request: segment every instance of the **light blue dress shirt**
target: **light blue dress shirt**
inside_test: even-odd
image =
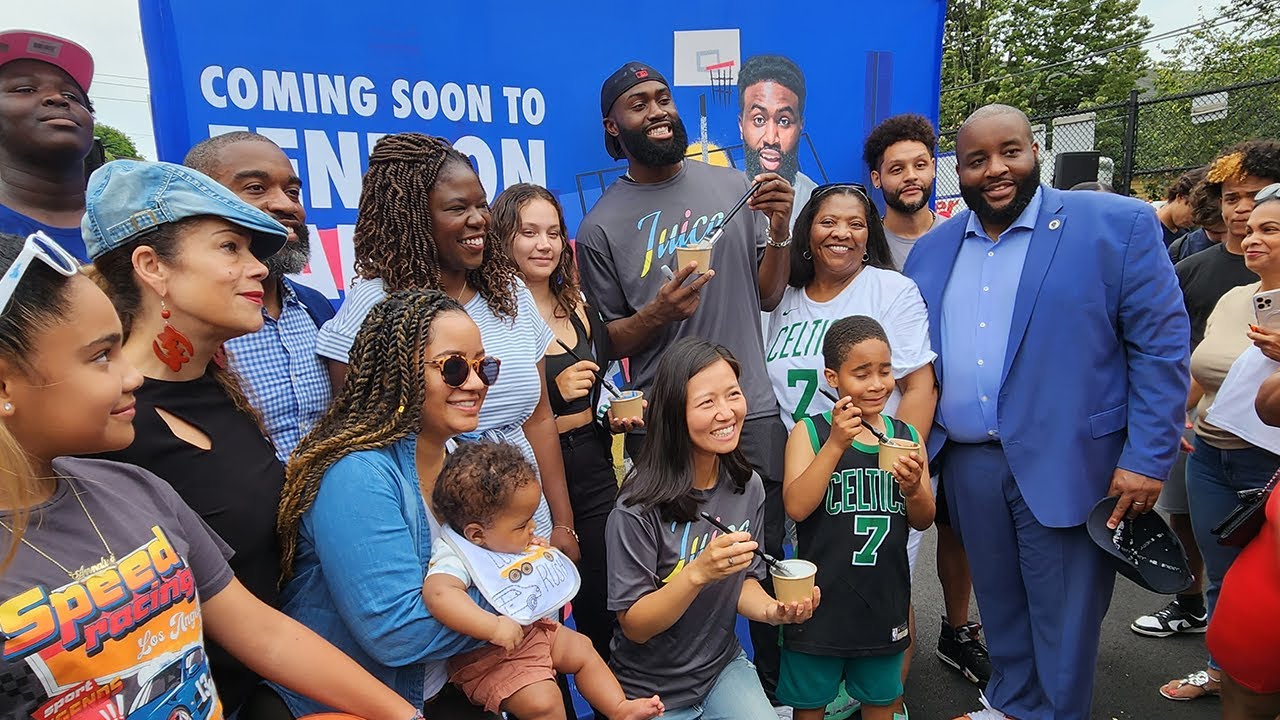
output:
[[[1017,292],[1029,245],[1042,204],[1043,190],[1038,188],[1032,201],[997,241],[990,238],[975,214],[970,214],[961,245],[944,292],[941,316],[942,353],[943,357],[939,413],[950,440],[965,443],[977,443],[999,440],[998,401]]]

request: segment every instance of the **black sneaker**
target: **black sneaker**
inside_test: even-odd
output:
[[[1207,612],[1203,611],[1199,614],[1194,614],[1183,607],[1176,598],[1154,614],[1139,617],[1129,626],[1134,633],[1150,637],[1163,638],[1180,633],[1205,633],[1207,629]]]
[[[978,623],[969,623],[959,628],[952,628],[943,618],[936,654],[941,660],[959,671],[970,681],[984,690],[992,673],[988,652],[978,636],[982,626]]]

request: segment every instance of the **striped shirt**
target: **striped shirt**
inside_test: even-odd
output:
[[[544,392],[543,379],[537,367],[554,337],[553,331],[543,320],[531,295],[523,283],[517,278],[514,289],[517,300],[516,318],[503,318],[494,314],[483,297],[478,293],[463,307],[479,328],[486,353],[502,360],[499,380],[487,393],[480,412],[478,429],[463,439],[499,438],[519,448],[536,470],[537,461],[522,426],[532,414]],[[376,304],[386,297],[381,278],[359,282],[349,291],[339,313],[320,330],[316,351],[319,355],[344,363],[348,362],[349,352],[363,319]],[[544,497],[534,515],[537,534],[548,538],[552,528],[551,516]]]
[[[248,397],[261,414],[278,459],[283,465],[304,435],[319,421],[331,402],[331,385],[327,370],[316,352],[318,330],[314,321],[288,282],[280,282],[282,309],[279,320],[272,317],[263,309],[264,325],[259,331],[232,339],[224,344],[231,366],[243,379]]]

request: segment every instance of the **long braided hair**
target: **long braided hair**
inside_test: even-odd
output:
[[[468,157],[457,150],[445,139],[417,133],[403,133],[385,136],[374,146],[363,182],[353,240],[356,272],[363,279],[381,278],[388,293],[412,289],[442,289],[438,250],[434,236],[428,197],[445,168],[454,163],[474,172]],[[466,273],[466,281],[480,293],[496,316],[514,318],[518,310],[514,288],[516,269],[503,243],[499,242],[491,222],[486,232],[483,260],[480,268]]]
[[[441,313],[464,311],[461,305],[439,290],[409,290],[392,293],[368,313],[352,345],[347,381],[322,418],[301,441],[288,461],[277,521],[277,530],[281,546],[282,583],[292,575],[301,518],[314,502],[326,470],[349,453],[386,447],[420,430],[425,390],[423,353],[431,337],[431,325]]]
[[[513,243],[521,228],[520,214],[531,201],[538,199],[544,200],[551,204],[557,215],[562,246],[559,262],[549,278],[548,283],[557,303],[556,316],[566,318],[572,316],[581,302],[581,293],[573,249],[570,245],[568,231],[561,205],[554,195],[544,187],[529,183],[520,183],[508,187],[495,199],[492,210],[493,228],[507,255],[510,256]]]

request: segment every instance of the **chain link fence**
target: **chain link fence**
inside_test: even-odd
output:
[[[1163,199],[1166,187],[1181,173],[1208,163],[1221,149],[1243,140],[1280,135],[1280,78],[1269,79],[1169,96],[1142,99],[1135,90],[1127,101],[1031,118],[1034,133],[1041,148],[1042,180],[1053,184],[1055,158],[1063,153],[1098,152],[1098,181],[1110,184],[1119,192],[1149,199]],[[953,159],[956,130],[940,132],[937,189],[939,209],[948,215],[962,203]]]

